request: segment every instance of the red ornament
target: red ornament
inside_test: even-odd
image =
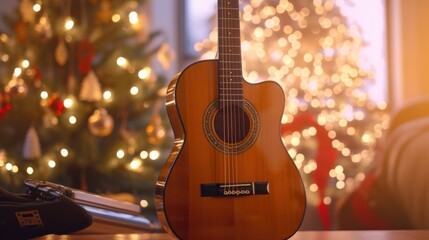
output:
[[[91,68],[91,64],[95,54],[95,50],[93,46],[86,37],[80,44],[78,47],[78,49],[79,71],[83,74],[87,74],[90,70]]]
[[[59,94],[53,94],[51,98],[49,99],[48,100],[47,104],[50,109],[52,109],[56,116],[60,116],[64,113],[65,109],[64,102],[58,95]]]
[[[0,92],[0,118],[2,118],[6,113],[12,109],[12,105],[11,104],[8,96],[4,92]]]

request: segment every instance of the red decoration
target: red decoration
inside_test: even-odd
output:
[[[313,115],[309,114],[302,114],[295,117],[292,123],[282,125],[281,129],[281,133],[284,135],[296,131],[300,131],[306,128],[311,127],[315,127],[317,131],[317,135],[316,135],[319,145],[318,152],[317,150],[316,157],[317,169],[313,172],[312,177],[314,182],[318,185],[320,201],[319,206],[319,211],[324,229],[330,229],[331,223],[328,208],[323,202],[325,196],[325,192],[327,184],[329,177],[329,172],[334,165],[337,158],[338,154],[337,150],[332,146],[332,141],[328,135],[328,132],[323,126],[319,125]]]
[[[82,74],[87,74],[90,70],[91,68],[91,64],[95,54],[95,50],[93,46],[86,37],[80,44],[78,47],[79,70]]]
[[[9,98],[4,92],[0,92],[0,118],[2,118],[6,113],[12,109],[12,106],[9,100]]]
[[[53,94],[51,98],[48,100],[47,105],[52,109],[56,116],[60,116],[64,113],[65,109],[64,103],[62,99],[61,100],[57,94]]]

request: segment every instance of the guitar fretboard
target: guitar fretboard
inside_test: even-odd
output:
[[[221,105],[226,103],[227,104],[232,103],[235,105],[242,105],[243,98],[242,83],[241,43],[240,34],[240,13],[238,0],[218,0],[218,24],[219,60],[219,94],[218,98]]]

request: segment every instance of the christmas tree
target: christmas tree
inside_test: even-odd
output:
[[[358,27],[347,24],[347,17],[341,14],[339,3],[345,4],[345,1],[323,0],[243,0],[241,4],[241,23],[244,76],[247,81],[255,83],[266,80],[275,80],[283,87],[286,99],[281,131],[285,145],[300,171],[307,190],[308,209],[315,208],[318,212],[324,229],[332,228],[332,207],[336,200],[352,189],[364,179],[367,172],[372,166],[376,142],[382,135],[388,124],[387,107],[385,103],[374,103],[367,94],[367,87],[375,77],[371,70],[360,68],[360,50],[364,44]],[[195,48],[203,53],[202,58],[213,58],[217,50],[217,33],[215,29],[206,40],[196,44]]]
[[[154,214],[153,195],[156,178],[163,163],[159,161],[170,147],[168,124],[162,107],[166,84],[161,75],[154,70],[153,64],[168,68],[171,51],[163,41],[162,32],[149,29],[148,10],[143,1],[103,0],[67,1],[59,0],[22,0],[14,13],[2,17],[7,29],[1,29],[0,42],[0,185],[11,190],[21,190],[24,179],[31,178],[50,181],[100,194],[127,192],[135,202],[142,200],[141,204]]]

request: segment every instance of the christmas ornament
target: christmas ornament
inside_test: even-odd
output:
[[[38,135],[34,127],[30,127],[28,131],[27,132],[24,142],[22,155],[24,159],[30,160],[34,160],[41,157],[41,148]]]
[[[68,58],[68,54],[66,45],[65,44],[64,40],[61,39],[58,43],[58,44],[55,51],[55,59],[57,63],[61,66],[63,66],[66,62]]]
[[[90,71],[86,77],[83,80],[79,96],[80,100],[90,102],[96,102],[101,100],[102,98],[102,93],[101,86],[96,75],[94,71]]]
[[[21,16],[24,22],[28,22],[32,24],[35,22],[35,16],[36,12],[33,9],[33,3],[29,0],[23,0],[20,2],[19,9]]]
[[[65,109],[64,102],[58,95],[59,94],[54,93],[48,100],[47,102],[47,106],[55,113],[55,115],[59,117],[60,116],[63,114]]]
[[[93,114],[89,117],[88,122],[88,128],[90,132],[96,136],[103,137],[110,135],[113,130],[114,126],[114,122],[112,117],[109,114],[106,109],[102,108],[100,108],[95,110]]]
[[[85,74],[89,72],[91,68],[91,64],[95,54],[95,52],[94,48],[87,38],[85,38],[80,44],[78,47],[78,53],[79,71],[84,74]]]
[[[0,120],[10,109],[11,111],[12,106],[10,102],[9,98],[6,93],[2,92],[0,92]]]
[[[24,80],[22,78],[18,77],[13,77],[5,87],[6,94],[7,93],[8,93],[10,97],[25,97],[28,93],[28,87]]]
[[[161,64],[164,69],[164,70],[168,70],[170,66],[170,64],[174,58],[174,55],[169,46],[167,43],[163,43],[157,54],[157,58],[158,60]]]
[[[32,64],[30,67],[30,72],[29,76],[34,80],[34,85],[36,88],[40,88],[42,85],[42,80],[41,82],[42,76],[42,72],[38,69],[36,65]]]
[[[106,24],[111,22],[112,16],[113,14],[111,9],[111,5],[110,1],[106,0],[102,0],[99,5],[99,9],[97,13],[96,14],[96,22],[99,24]]]

